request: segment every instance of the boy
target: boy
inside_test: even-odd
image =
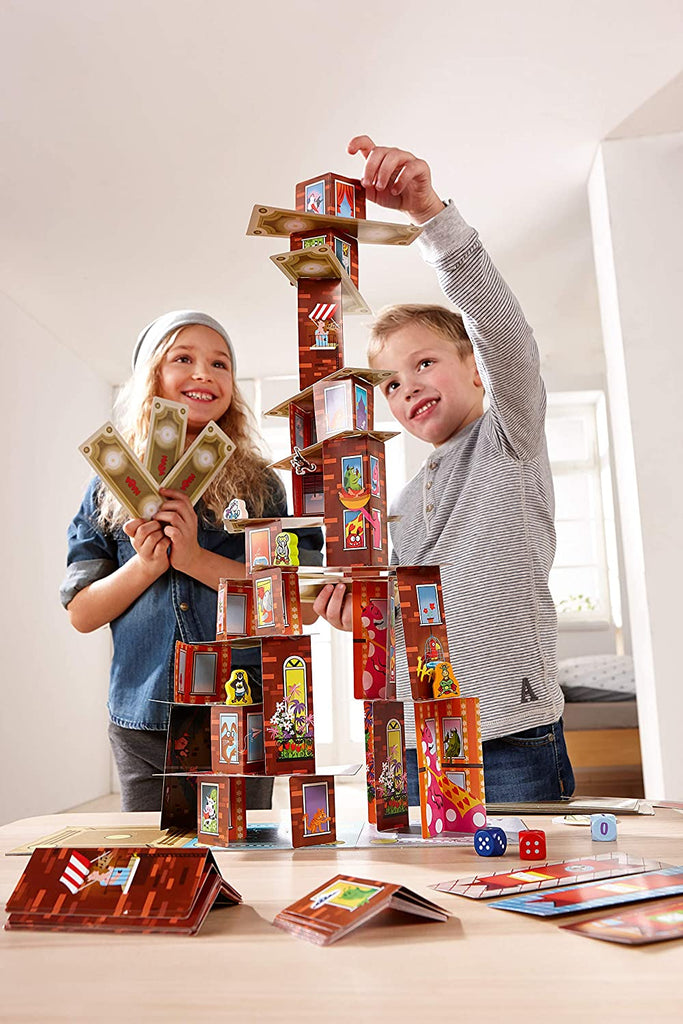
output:
[[[375,146],[368,136],[358,136],[349,143],[349,153],[361,152],[367,161],[362,181],[370,201],[406,212],[414,223],[426,225],[418,242],[426,261],[436,268],[443,291],[462,310],[462,317],[441,307],[397,306],[383,311],[370,331],[369,364],[393,373],[381,386],[394,416],[408,432],[434,445],[434,452],[405,488],[391,513],[403,517],[392,526],[393,562],[407,565],[440,564],[450,656],[463,695],[480,697],[486,796],[491,803],[552,800],[572,794],[574,782],[562,731],[563,697],[556,678],[556,614],[547,583],[555,549],[553,490],[544,434],[545,392],[539,373],[539,357],[533,335],[515,299],[492,264],[475,231],[467,225],[453,204],[444,204],[433,189],[428,164],[403,150]],[[325,587],[312,608],[338,628],[351,629],[351,608],[342,585]],[[400,699],[410,698],[406,660],[397,658],[397,689]],[[417,802],[415,749],[408,751],[410,803]],[[413,716],[406,707],[407,746],[415,745]],[[484,392],[489,396],[489,409],[484,411]]]

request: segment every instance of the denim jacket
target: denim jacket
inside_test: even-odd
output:
[[[169,701],[173,701],[173,681],[175,641],[202,642],[215,640],[217,593],[212,588],[170,567],[117,618],[110,623],[113,641],[108,707],[111,720],[121,727],[149,730],[163,730],[167,727]],[[109,575],[135,555],[130,539],[119,527],[112,533],[103,534],[97,527],[97,490],[100,480],[95,477],[89,485],[79,510],[68,528],[67,572],[60,589],[61,602],[66,607],[77,593],[93,582]],[[202,548],[236,561],[244,562],[244,534],[228,534],[220,524],[210,524],[199,514],[198,541]],[[321,564],[322,533],[318,528],[298,531],[301,563]],[[264,517],[287,515],[286,498],[280,481],[273,474],[273,497],[264,510]]]

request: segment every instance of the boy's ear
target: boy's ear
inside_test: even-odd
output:
[[[473,376],[473,383],[475,387],[483,389],[483,383],[479,372],[474,353],[470,353],[467,357],[471,361],[474,375]]]

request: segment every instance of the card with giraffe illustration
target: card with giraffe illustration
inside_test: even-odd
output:
[[[352,581],[354,679],[354,698],[368,700],[394,700],[396,695],[396,674],[394,581],[390,579],[358,579]]]
[[[336,835],[334,781],[334,776],[299,775],[290,777],[289,783],[292,837],[293,848],[336,843]]]
[[[486,810],[484,804],[484,776],[478,698],[442,698],[431,701],[416,701],[415,708],[422,834],[426,838],[448,832],[473,833],[486,823]]]
[[[439,906],[403,886],[349,876],[337,875],[276,915],[272,924],[299,937],[320,945],[328,945],[340,939],[378,915],[391,909],[414,915],[433,921],[446,921],[450,915]]]

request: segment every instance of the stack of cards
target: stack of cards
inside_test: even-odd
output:
[[[69,931],[160,932],[195,934],[213,905],[233,905],[241,903],[241,896],[222,877],[211,852],[205,849],[187,849],[171,850],[137,847],[109,849],[68,847],[59,849],[43,848],[35,850],[6,906],[9,916],[5,928]]]
[[[336,941],[384,911],[393,909],[435,921],[446,921],[449,915],[442,908],[402,886],[341,875],[337,876],[283,910],[275,917],[273,924],[299,937],[320,945],[328,945]]]
[[[154,397],[147,448],[143,465],[112,423],[107,422],[80,446],[80,450],[100,478],[134,518],[151,519],[163,503],[158,486],[183,491],[194,505],[233,453],[235,446],[229,437],[211,420],[184,453],[187,410],[178,403]]]

